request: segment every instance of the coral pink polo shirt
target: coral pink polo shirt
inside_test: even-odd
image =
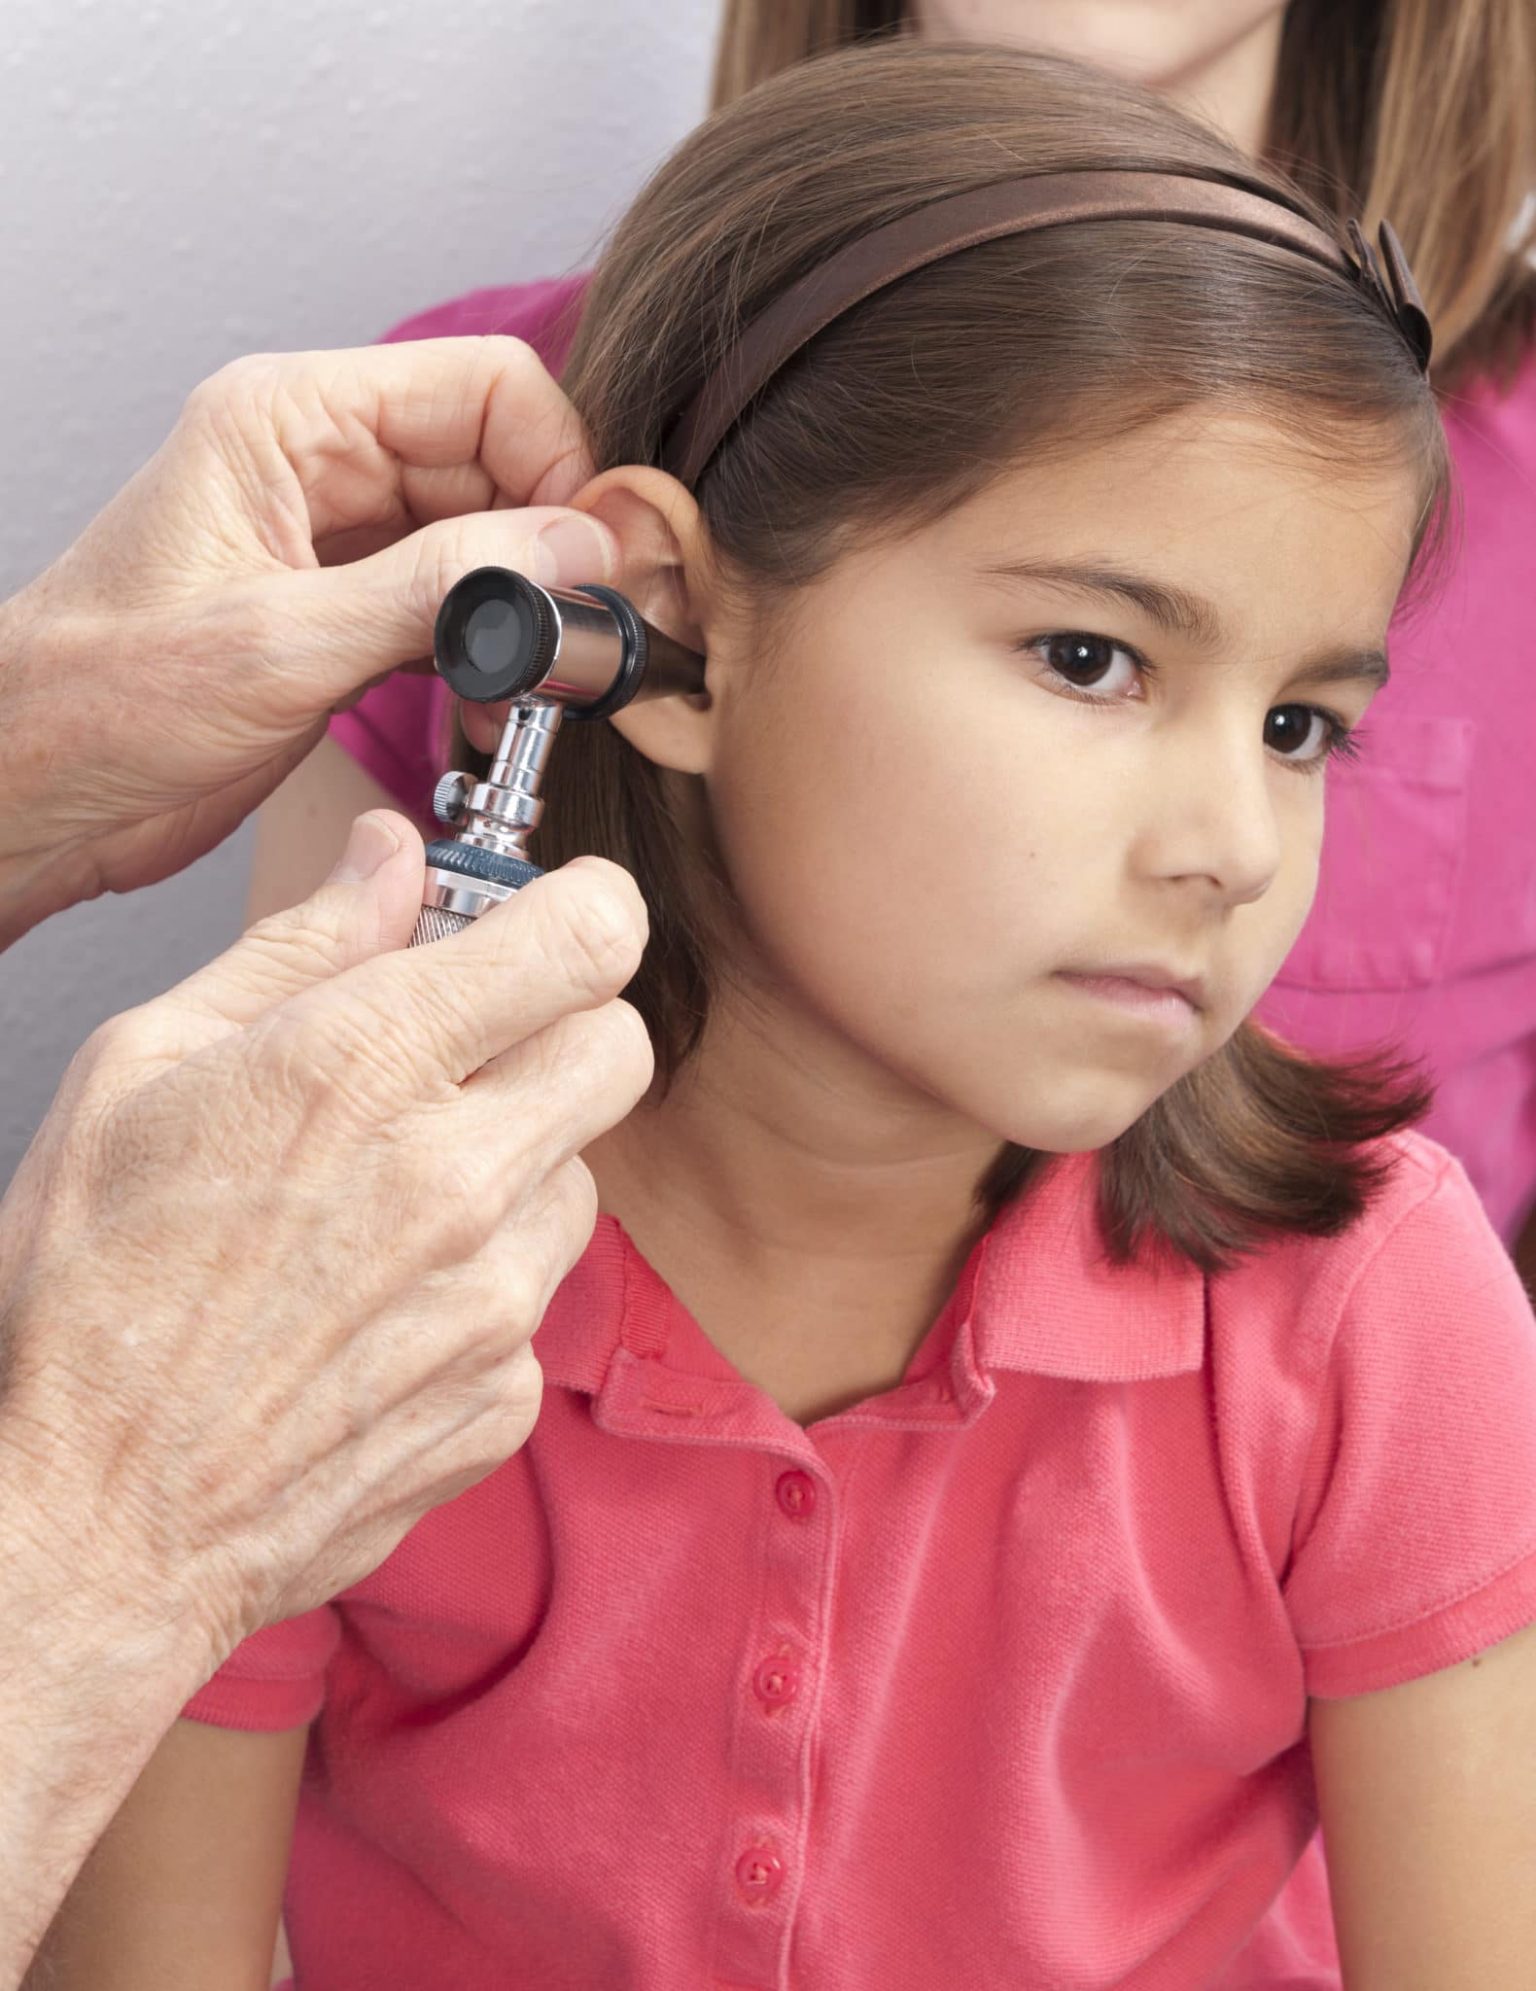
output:
[[[1448,1666],[1536,1620],[1536,1321],[1462,1170],[1435,1145],[1408,1135],[1375,1209],[1342,1239],[1290,1241],[1212,1279],[1187,1266],[1107,1268],[1093,1216],[1095,1157],[1062,1159],[981,1241],[900,1384],[803,1429],[738,1373],[607,1216],[536,1334],[546,1400],[529,1443],[482,1483],[425,1518],[376,1572],[326,1608],[249,1639],[187,1709],[196,1719],[254,1729],[314,1721],[285,1909],[302,1991],[1005,1991],[1332,1985],[1332,1973],[1274,1976],[1248,1940],[1311,1835],[1317,1815],[1305,1731],[1308,1696],[1354,1695]]]
[[[1329,825],[1317,906],[1260,1013],[1292,1042],[1331,1055],[1390,1041],[1422,1057],[1437,1082],[1436,1103],[1424,1129],[1461,1159],[1499,1232],[1511,1240],[1536,1201],[1536,701],[1536,355],[1508,394],[1468,393],[1445,405],[1446,425],[1464,509],[1464,546],[1447,585],[1423,613],[1403,615],[1391,636],[1393,681],[1366,721],[1362,759],[1329,769]],[[334,722],[332,733],[424,825],[434,782],[445,766],[446,695],[436,679],[398,675]],[[406,322],[389,335],[396,339],[501,331],[527,338],[557,375],[566,360],[587,279],[582,276],[475,293]]]

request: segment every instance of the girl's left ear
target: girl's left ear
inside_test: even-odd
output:
[[[610,584],[630,599],[641,614],[659,630],[709,658],[709,630],[716,611],[707,531],[693,495],[676,479],[652,466],[619,466],[599,475],[570,500],[571,507],[596,515],[617,537],[621,553],[620,575]],[[626,706],[609,721],[641,753],[663,767],[700,775],[709,771],[716,707],[713,664],[709,665],[704,694],[651,699]]]

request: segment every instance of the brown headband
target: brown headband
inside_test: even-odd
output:
[[[1432,345],[1431,326],[1395,232],[1382,222],[1379,261],[1356,223],[1349,223],[1347,248],[1257,181],[1246,186],[1158,172],[1083,172],[1028,176],[999,182],[933,201],[846,244],[757,313],[671,426],[660,449],[661,466],[692,487],[747,404],[795,353],[852,306],[919,267],[990,239],[1071,223],[1098,220],[1166,220],[1214,228],[1284,247],[1364,287],[1395,322],[1421,370],[1427,371]]]

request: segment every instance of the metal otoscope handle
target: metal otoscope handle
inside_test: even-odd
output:
[[[602,585],[547,590],[509,569],[481,567],[450,588],[438,614],[434,635],[434,667],[459,696],[481,703],[513,702],[487,778],[451,771],[436,784],[433,814],[455,834],[429,843],[423,905],[410,944],[417,945],[449,936],[541,874],[525,847],[542,814],[541,779],[562,718],[602,718],[636,699],[704,690],[704,659],[644,621],[627,597]]]

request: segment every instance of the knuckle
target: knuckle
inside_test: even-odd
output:
[[[580,1157],[573,1157],[557,1172],[558,1208],[557,1220],[560,1232],[560,1257],[566,1271],[589,1242],[599,1212],[599,1196],[594,1177]]]
[[[481,1250],[497,1216],[496,1181],[486,1159],[461,1145],[444,1145],[412,1144],[403,1179],[394,1199],[398,1208],[409,1213],[409,1222],[430,1232],[431,1260],[438,1265],[462,1264]]]
[[[414,1061],[397,1023],[358,995],[356,989],[331,983],[302,1000],[281,1005],[262,1021],[255,1036],[258,1086],[277,1086],[311,1106],[342,1107],[374,1116],[383,1090],[381,1081]]]
[[[507,1408],[524,1425],[518,1443],[526,1437],[536,1421],[541,1406],[543,1387],[543,1371],[531,1344],[523,1341],[511,1354],[501,1369],[501,1392]]]
[[[584,865],[557,873],[538,902],[547,925],[545,940],[550,955],[585,992],[595,995],[613,995],[629,981],[638,965],[645,938],[644,908],[637,889],[621,868],[604,862],[600,867]]]
[[[553,1285],[558,1286],[574,1268],[591,1243],[599,1213],[599,1201],[595,1186],[585,1189],[575,1188],[565,1191],[554,1219],[554,1243],[556,1259]]]
[[[592,1174],[579,1157],[571,1157],[555,1166],[535,1189],[528,1206],[529,1254],[528,1271],[539,1279],[542,1297],[535,1311],[540,1318],[557,1286],[565,1279],[590,1242],[599,1212],[599,1196]]]
[[[576,1102],[584,1102],[616,1119],[645,1094],[654,1072],[654,1053],[648,1030],[637,1009],[617,996],[599,1006],[565,1015],[524,1043],[519,1054],[519,1076],[529,1106],[524,1125],[535,1115],[542,1133],[560,1132]]]
[[[157,1036],[153,1026],[153,1019],[145,1014],[147,1006],[124,1011],[109,1017],[92,1032],[76,1055],[75,1062],[83,1076],[96,1076],[119,1066],[130,1064],[148,1052]]]
[[[529,1246],[524,1269],[537,1282],[538,1296],[528,1310],[531,1332],[542,1318],[557,1287],[565,1280],[589,1245],[599,1213],[599,1196],[592,1174],[579,1157],[571,1157],[547,1174],[529,1205]]]
[[[654,1070],[654,1051],[649,1031],[638,1010],[629,1002],[616,998],[586,1018],[589,1052],[600,1080],[638,1098],[650,1083]]]
[[[648,935],[648,908],[634,876],[623,866],[604,857],[588,853],[564,868],[578,877],[597,881],[612,894],[629,929],[638,945],[642,947]]]
[[[264,916],[249,927],[242,939],[248,951],[271,964],[279,987],[296,978],[306,983],[334,972],[340,964],[340,938],[333,915],[323,902],[308,900],[293,908]]]
[[[432,972],[438,964],[425,965],[423,954],[405,955],[406,972],[380,974],[380,1024],[384,1031],[398,1041],[398,1054],[402,1062],[409,1058],[419,1073],[434,1072],[443,1086],[448,1083],[445,1060],[466,1050],[471,1042],[480,1044],[482,1005],[488,994],[482,963],[472,960],[453,973]],[[394,956],[379,965],[398,971],[402,957]]]
[[[480,339],[478,357],[488,370],[505,379],[513,396],[526,393],[532,382],[550,379],[548,370],[532,345],[525,339],[513,334],[489,334]]]
[[[279,370],[277,356],[267,354],[247,354],[228,361],[198,383],[186,398],[185,411],[192,418],[217,416],[232,406],[242,404],[274,385]]]
[[[526,368],[536,367],[540,371],[544,371],[543,364],[528,341],[516,335],[506,333],[486,334],[482,341],[482,351],[499,359],[504,355],[510,360]]]
[[[430,522],[415,535],[409,579],[410,599],[426,604],[435,604],[477,563],[469,531],[460,518]]]
[[[629,1001],[617,998],[607,1011],[608,1027],[616,1037],[616,1057],[622,1061],[621,1075],[626,1083],[632,1083],[641,1091],[649,1084],[655,1068],[655,1051],[649,1028],[639,1010]]]
[[[454,1401],[483,1399],[490,1379],[507,1355],[510,1338],[505,1295],[494,1289],[482,1266],[475,1266],[473,1278],[454,1283],[451,1308],[445,1306],[440,1332],[445,1339],[442,1379],[449,1387]]]
[[[541,1240],[515,1217],[504,1224],[497,1248],[488,1250],[477,1270],[479,1291],[477,1310],[482,1324],[475,1337],[484,1358],[500,1366],[515,1347],[525,1342],[538,1327],[548,1300]]]

